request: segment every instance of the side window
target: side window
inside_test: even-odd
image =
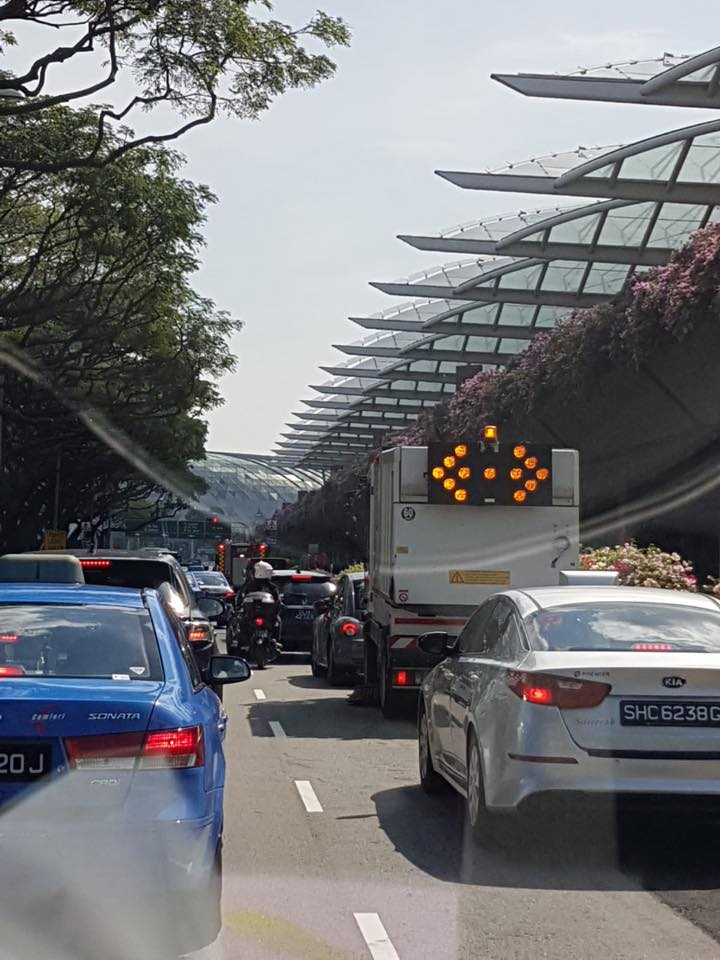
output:
[[[486,647],[485,637],[489,623],[498,604],[497,600],[491,599],[482,605],[472,616],[463,629],[459,638],[459,651],[461,655],[470,655],[483,653]]]
[[[338,584],[338,588],[335,595],[332,608],[332,613],[333,617],[339,617],[344,615],[345,592],[347,581],[347,577],[342,577]]]
[[[184,628],[181,622],[173,611],[164,605],[165,612],[179,646],[181,654],[188,670],[193,687],[196,691],[204,686],[204,682],[185,632]]]
[[[513,660],[519,657],[522,647],[522,637],[515,612],[509,604],[504,602],[498,605],[497,627],[494,640],[490,644],[487,651],[487,656],[499,660]]]

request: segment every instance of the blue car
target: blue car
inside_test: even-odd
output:
[[[214,940],[219,930],[225,761],[222,747],[227,721],[220,701],[209,685],[248,679],[250,667],[238,657],[214,656],[203,677],[195,661],[183,627],[157,591],[88,586],[83,583],[3,582],[19,576],[4,576],[0,557],[0,858],[0,921],[23,941],[28,935],[53,944],[59,934],[54,906],[81,906],[82,923],[73,927],[73,938],[84,925],[91,956],[99,935],[122,940],[129,956],[171,956],[195,950]],[[28,955],[44,953],[40,941],[27,947]],[[83,955],[74,939],[72,956]],[[29,917],[27,928],[18,918]],[[78,564],[75,579],[83,578]]]

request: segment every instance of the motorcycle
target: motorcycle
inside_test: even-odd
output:
[[[272,663],[279,656],[280,648],[273,634],[277,615],[275,600],[270,592],[255,591],[246,594],[228,626],[227,645],[229,653],[238,653],[242,650],[247,650],[247,658],[255,662],[258,670],[263,669],[267,663]]]

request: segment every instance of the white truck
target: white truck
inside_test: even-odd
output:
[[[535,456],[531,445],[495,445],[489,456],[473,459],[473,448],[458,443],[461,458],[426,447],[398,447],[379,454],[371,468],[368,612],[365,633],[365,682],[377,683],[383,715],[392,716],[409,693],[416,692],[434,662],[416,646],[419,636],[434,629],[457,635],[474,609],[489,596],[502,589],[560,583],[560,570],[578,567],[579,539],[579,460],[578,451],[545,448]],[[497,496],[498,483],[504,484],[504,496]],[[540,495],[538,486],[547,484]]]

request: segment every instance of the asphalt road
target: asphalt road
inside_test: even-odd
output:
[[[229,718],[225,840],[224,930],[218,942],[201,955],[203,960],[313,960],[459,958],[477,960],[602,957],[659,960],[720,960],[720,827],[686,815],[618,821],[612,809],[583,819],[563,813],[525,821],[504,843],[489,850],[478,849],[464,830],[461,801],[452,794],[427,798],[417,786],[415,730],[411,719],[386,722],[375,708],[346,705],[347,690],[332,689],[312,677],[306,664],[276,664],[224,692]]]

